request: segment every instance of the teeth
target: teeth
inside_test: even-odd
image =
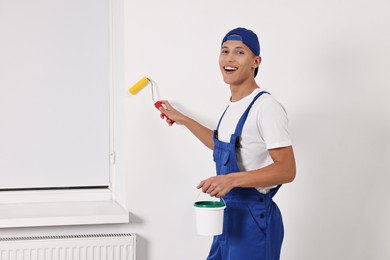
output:
[[[230,71],[235,71],[238,69],[235,67],[231,67],[225,66],[224,69]]]

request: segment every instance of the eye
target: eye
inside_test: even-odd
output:
[[[223,49],[222,51],[221,49],[221,54],[227,54],[229,52],[225,49]]]
[[[241,55],[245,54],[244,51],[236,51],[236,54]]]

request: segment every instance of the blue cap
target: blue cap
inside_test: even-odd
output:
[[[225,42],[229,40],[238,40],[242,42],[252,51],[255,56],[260,56],[260,44],[257,36],[253,31],[243,28],[239,27],[239,28],[234,29],[227,33],[223,39],[221,45]],[[254,77],[256,77],[258,70],[258,68],[256,68],[254,73]]]

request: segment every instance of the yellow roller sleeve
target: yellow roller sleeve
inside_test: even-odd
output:
[[[144,77],[142,78],[129,89],[129,92],[134,95],[141,89],[144,87],[150,82],[148,78],[146,77]]]

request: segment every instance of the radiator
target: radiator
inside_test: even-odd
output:
[[[93,235],[52,236],[40,237],[0,238],[0,260],[135,260],[136,236],[133,234],[97,234]]]

